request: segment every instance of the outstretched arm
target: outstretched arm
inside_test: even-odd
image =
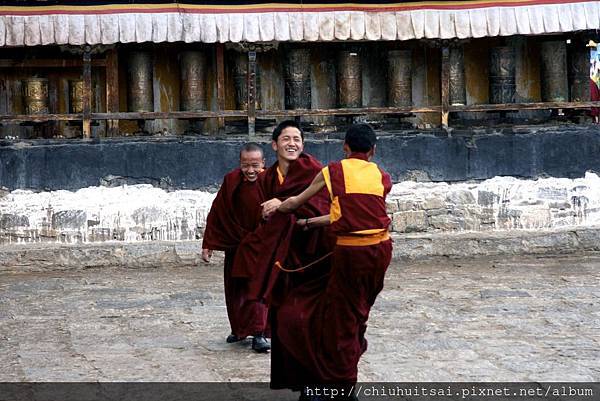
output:
[[[303,192],[296,196],[291,197],[287,199],[279,206],[277,210],[284,213],[289,213],[297,209],[305,203],[311,198],[319,192],[325,185],[325,181],[322,172],[319,172],[315,177],[310,185]]]
[[[313,228],[323,227],[330,224],[330,214],[310,218],[302,219],[297,219],[297,225],[298,225],[306,230]]]

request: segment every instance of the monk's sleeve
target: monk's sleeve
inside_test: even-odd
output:
[[[239,186],[239,179],[234,172],[226,176],[216,197],[214,200],[207,218],[202,248],[206,249],[226,251],[237,247],[243,237],[247,232],[236,220],[233,215],[233,194],[238,184]]]

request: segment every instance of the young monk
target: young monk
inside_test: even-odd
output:
[[[234,276],[251,278],[251,294],[258,299],[270,302],[272,297],[272,291],[280,273],[279,269],[273,269],[273,263],[277,260],[292,266],[299,266],[313,261],[324,255],[327,245],[322,231],[306,232],[295,225],[296,219],[314,217],[328,212],[328,196],[325,188],[292,215],[277,213],[277,207],[288,197],[299,194],[307,188],[322,168],[321,163],[313,157],[303,152],[304,148],[304,135],[299,125],[295,121],[289,120],[279,124],[274,131],[272,137],[272,147],[276,154],[278,160],[262,174],[258,181],[261,198],[266,200],[262,205],[263,223],[255,232],[245,238],[240,246],[234,262]]]
[[[319,161],[304,152],[304,135],[299,125],[293,121],[282,121],[273,132],[271,144],[278,160],[259,177],[259,183],[262,199],[266,200],[263,204],[263,222],[254,232],[246,236],[238,248],[234,264],[233,274],[238,277],[246,277],[249,281],[248,297],[263,301],[269,304],[269,320],[271,331],[271,349],[272,388],[287,388],[295,383],[297,377],[292,366],[287,362],[291,359],[279,345],[278,336],[279,325],[272,310],[276,310],[284,295],[292,288],[311,282],[321,289],[327,281],[320,278],[327,273],[329,266],[327,255],[331,248],[326,229],[317,229],[306,231],[296,224],[297,219],[306,219],[326,214],[329,210],[327,189],[321,191],[292,214],[288,213],[284,214],[276,211],[281,202],[291,196],[299,194],[307,188],[323,167]],[[288,273],[277,267],[276,262],[286,269],[297,269],[312,263],[316,267],[297,273]],[[288,381],[288,377],[294,377],[294,382]],[[281,380],[276,377],[280,372]]]
[[[297,196],[292,196],[278,206],[278,211],[287,213],[296,210],[325,188],[329,193],[331,205],[328,215],[298,220],[298,224],[308,229],[329,224],[332,232],[337,237],[331,261],[332,266],[325,288],[317,295],[313,289],[303,286],[293,288],[277,311],[277,319],[279,323],[278,341],[288,354],[306,370],[302,378],[305,384],[312,383],[346,385],[345,390],[357,381],[357,367],[360,357],[368,346],[364,336],[369,312],[383,286],[384,276],[391,259],[392,246],[388,231],[390,220],[386,212],[385,199],[391,188],[391,177],[371,161],[375,151],[376,135],[368,124],[358,124],[350,127],[345,136],[344,149],[347,159],[331,163],[318,174],[308,188]],[[344,393],[342,399],[351,399],[351,395]],[[310,399],[304,393],[299,399]]]
[[[266,352],[271,348],[265,337],[265,332],[267,324],[267,307],[262,303],[248,297],[248,280],[234,277],[232,273],[233,263],[237,248],[241,241],[245,237],[257,227],[261,217],[261,199],[257,182],[259,176],[264,168],[264,159],[262,149],[257,143],[248,143],[240,150],[240,167],[225,175],[223,183],[213,203],[207,219],[202,248],[202,259],[208,263],[212,255],[213,250],[225,251],[224,274],[224,285],[226,306],[231,328],[231,333],[225,340],[229,343],[240,341],[251,335],[253,336],[252,349],[259,353]]]

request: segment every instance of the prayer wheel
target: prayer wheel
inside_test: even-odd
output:
[[[338,53],[337,72],[338,96],[339,106],[343,108],[355,108],[362,107],[362,72],[359,54],[354,51],[341,51]]]
[[[465,75],[464,68],[464,53],[462,47],[451,47],[449,50],[449,75],[450,79],[449,86],[450,105],[466,105],[466,99]]]
[[[83,95],[84,93],[84,84],[83,80],[73,80],[69,82],[69,92],[70,108],[70,112],[76,114],[83,113],[84,105]]]
[[[140,51],[134,51],[129,55],[128,62],[128,110],[132,112],[151,112],[154,110],[153,89],[153,66],[151,53]]]
[[[246,53],[238,52],[234,52],[233,57],[233,74],[236,108],[239,110],[247,110],[247,104],[248,100],[247,87],[248,63],[248,56]],[[261,100],[261,96],[260,73],[257,65],[256,78],[256,96],[255,103],[257,109],[260,109]]]
[[[581,102],[590,101],[590,53],[584,43],[576,42],[570,55],[569,70],[570,92],[570,100],[576,102]]]
[[[199,51],[187,51],[182,53],[181,52],[180,63],[181,93],[181,111],[202,111],[207,109],[206,90],[206,78],[205,80],[207,62],[204,53]]]
[[[23,81],[23,88],[25,107],[25,114],[48,114],[49,111],[48,106],[49,93],[48,88],[48,80],[45,78],[30,78]]]
[[[490,103],[494,104],[515,103],[516,85],[516,81],[515,77],[516,71],[516,61],[515,52],[512,47],[496,47],[491,49],[490,58]]]
[[[307,49],[290,49],[287,53],[284,68],[285,92],[285,109],[311,109],[311,85],[310,62],[310,51]]]
[[[391,107],[412,107],[412,50],[394,50],[388,52],[388,105]]]
[[[547,102],[559,102],[568,101],[568,84],[567,61],[567,49],[565,41],[546,41],[541,43],[541,83],[542,89],[541,93],[542,101]]]

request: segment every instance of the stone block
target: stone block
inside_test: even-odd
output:
[[[399,232],[422,232],[427,230],[427,217],[425,211],[404,211],[402,212],[394,213],[393,220],[392,231]]]
[[[433,209],[427,210],[427,215],[429,216],[433,216],[444,215],[449,213],[449,209],[445,208],[442,208],[438,209]]]
[[[399,211],[398,202],[398,200],[396,199],[392,199],[390,200],[386,200],[386,212],[389,213],[395,213]]]
[[[491,207],[499,200],[499,196],[495,193],[490,191],[480,190],[478,193],[477,199],[477,203],[482,206]]]
[[[565,201],[557,201],[555,202],[550,202],[548,205],[549,208],[554,209],[564,210],[569,209],[571,208],[571,204],[569,202]]]
[[[428,198],[424,201],[423,205],[423,209],[428,210],[428,211],[434,209],[441,209],[445,208],[446,204],[443,199],[442,199],[438,197],[431,197],[433,198]]]
[[[408,211],[412,211],[416,210],[418,207],[417,201],[409,200],[398,199],[398,210],[399,212]]]
[[[458,190],[452,192],[448,194],[446,198],[446,202],[458,205],[472,204],[475,203],[475,199],[473,195],[470,191],[464,190]]]
[[[22,227],[29,227],[29,222],[28,217],[23,215],[9,214],[0,214],[0,229],[12,229]]]
[[[64,211],[57,212],[52,215],[52,228],[53,228],[59,231],[62,230],[76,230],[86,226],[87,222],[87,215],[85,211],[81,210],[66,210]]]
[[[481,212],[480,220],[482,224],[495,224],[495,220],[494,209],[492,208],[483,208],[482,207]]]
[[[542,188],[538,188],[537,195],[538,198],[548,200],[556,200],[558,201],[567,199],[567,190],[568,189],[564,188],[540,187]]]
[[[435,229],[445,231],[449,231],[460,230],[464,226],[463,219],[452,214],[441,215],[433,216],[429,217],[428,221],[430,226]]]

